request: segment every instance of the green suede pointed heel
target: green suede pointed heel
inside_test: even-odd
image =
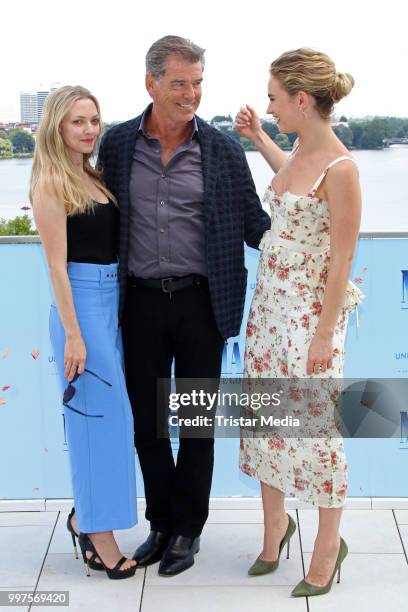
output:
[[[347,555],[348,549],[346,542],[340,537],[340,547],[334,570],[332,575],[327,585],[320,587],[311,584],[303,580],[294,588],[291,594],[294,597],[315,596],[325,594],[331,590],[334,577],[337,571],[337,583],[340,583],[340,576],[341,564]]]
[[[277,560],[273,561],[268,561],[264,560],[259,557],[249,569],[248,571],[248,575],[253,576],[257,576],[262,575],[273,572],[278,568],[280,556],[285,544],[287,544],[287,560],[289,557],[289,549],[290,539],[294,533],[296,529],[296,523],[289,514],[287,514],[289,522],[286,532],[280,544],[279,548],[279,552]]]

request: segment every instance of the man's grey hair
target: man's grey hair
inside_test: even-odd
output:
[[[146,57],[146,72],[150,73],[156,81],[165,74],[165,63],[168,56],[173,54],[181,56],[184,59],[192,63],[201,62],[204,69],[205,60],[204,56],[205,50],[187,39],[178,36],[168,35],[154,42],[148,51]]]

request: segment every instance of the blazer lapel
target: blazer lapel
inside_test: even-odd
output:
[[[216,194],[217,176],[219,164],[220,147],[213,137],[212,131],[203,120],[197,117],[198,129],[201,152],[204,190],[204,209],[206,217],[207,226],[208,226],[216,201]]]

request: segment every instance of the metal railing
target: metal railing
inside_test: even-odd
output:
[[[359,235],[359,239],[363,240],[380,239],[388,238],[397,239],[408,239],[408,232],[361,232]],[[8,244],[31,243],[41,243],[41,238],[37,235],[33,235],[29,236],[0,236],[0,244]]]

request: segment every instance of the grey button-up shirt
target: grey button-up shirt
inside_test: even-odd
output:
[[[140,125],[132,162],[130,183],[129,274],[141,278],[161,278],[171,276],[182,276],[193,273],[207,275],[205,222],[203,198],[204,189],[203,182],[201,152],[198,136],[198,128],[195,118],[192,132],[189,138],[178,147],[168,164],[164,167],[161,160],[160,141],[148,135],[145,130],[145,110]]]

